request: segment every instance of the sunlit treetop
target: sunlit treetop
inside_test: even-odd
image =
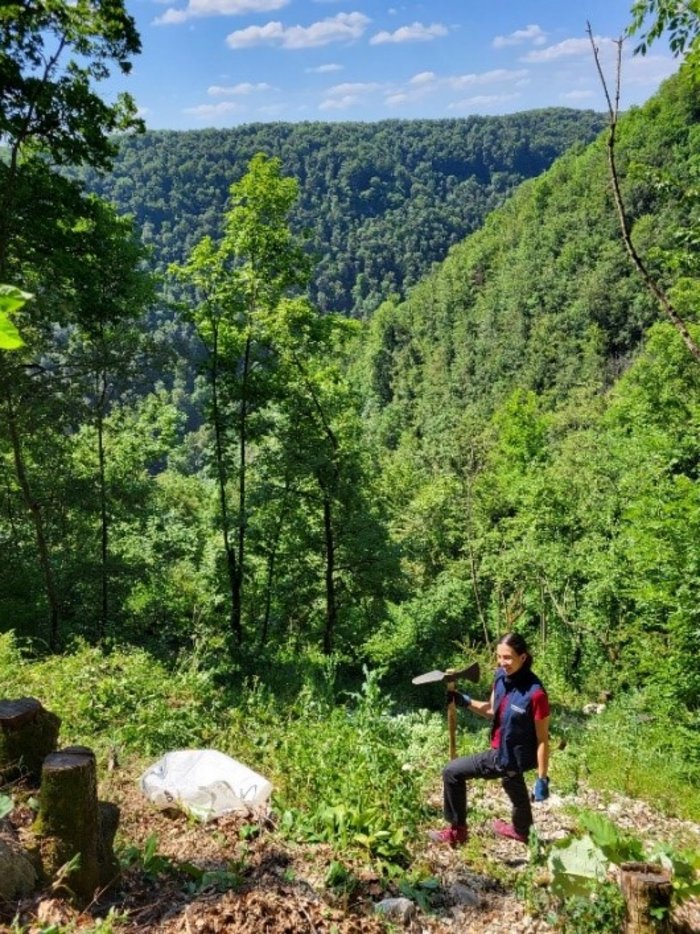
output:
[[[0,4],[0,138],[13,154],[41,151],[57,164],[89,164],[98,167],[108,167],[113,150],[109,135],[141,127],[134,102],[127,94],[119,95],[113,103],[106,103],[97,92],[97,86],[116,70],[126,75],[130,71],[132,58],[140,52],[141,43],[133,18],[126,12],[123,0],[25,0]]]

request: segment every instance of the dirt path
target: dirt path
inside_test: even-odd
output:
[[[137,789],[134,775],[127,769],[111,774],[101,791],[102,796],[119,804],[122,813],[120,831],[121,844],[132,848],[133,864],[126,869],[118,891],[81,915],[49,892],[19,906],[18,914],[28,934],[37,934],[51,924],[63,925],[73,931],[94,930],[96,913],[103,915],[111,908],[122,916],[112,930],[129,934],[367,934],[387,932],[387,925],[375,914],[375,905],[389,894],[380,880],[358,864],[344,884],[326,884],[333,855],[326,845],[295,846],[281,839],[270,827],[252,836],[245,820],[233,815],[207,825],[196,824],[177,812],[166,814],[153,810]],[[414,885],[412,917],[390,929],[419,934],[536,934],[557,930],[556,924],[531,917],[526,901],[516,895],[518,878],[528,869],[530,854],[523,844],[494,837],[489,829],[492,817],[506,817],[505,799],[497,784],[476,784],[470,801],[473,817],[470,841],[456,851],[422,840],[414,841],[412,870],[415,880],[433,879],[429,886]],[[685,849],[700,840],[700,826],[663,817],[641,802],[587,792],[566,799],[553,794],[549,801],[536,807],[536,825],[543,842],[569,835],[575,825],[571,808],[579,807],[607,814],[620,827],[647,842],[664,841]],[[700,932],[700,904],[687,904],[675,917],[677,931]],[[428,898],[430,911],[422,911],[417,903]],[[11,915],[0,931],[11,931]]]

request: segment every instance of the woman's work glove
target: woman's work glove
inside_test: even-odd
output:
[[[541,802],[546,800],[549,796],[549,778],[537,778],[534,784],[532,797],[534,802]]]
[[[471,699],[469,695],[456,691],[447,691],[447,704],[454,702],[457,707],[468,708],[471,703]]]

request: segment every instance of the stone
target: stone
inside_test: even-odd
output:
[[[15,841],[0,837],[0,899],[5,902],[14,901],[27,895],[34,889],[37,879],[37,873],[28,855]]]
[[[416,912],[416,906],[410,899],[403,897],[387,898],[375,904],[375,912],[384,915],[388,918],[407,924],[412,920]]]
[[[458,904],[473,907],[477,907],[480,901],[479,895],[467,886],[458,882],[454,882],[449,888],[448,893],[452,900]]]

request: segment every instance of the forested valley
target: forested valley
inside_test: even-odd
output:
[[[247,126],[228,131],[144,134],[128,97],[107,106],[89,86],[102,69],[138,53],[138,36],[119,2],[93,21],[61,2],[43,18],[0,19],[0,346],[0,663],[6,699],[33,696],[60,716],[62,740],[95,748],[99,763],[120,761],[124,784],[103,768],[107,793],[125,795],[146,763],[171,749],[216,747],[270,777],[273,817],[229,826],[237,841],[213,881],[179,845],[159,856],[158,839],[133,820],[119,855],[126,879],[163,886],[172,902],[243,890],[261,875],[261,847],[322,847],[311,859],[328,912],[297,930],[390,931],[366,911],[372,895],[408,894],[429,920],[442,904],[436,867],[423,857],[422,831],[439,814],[429,796],[446,754],[444,686],[414,687],[412,676],[481,661],[480,694],[488,696],[499,635],[515,629],[527,638],[553,703],[551,785],[576,810],[567,827],[594,837],[608,857],[653,858],[648,843],[582,810],[577,794],[625,795],[643,802],[675,829],[660,842],[679,903],[698,894],[699,848],[688,843],[700,817],[700,548],[700,343],[698,262],[700,111],[697,17],[666,23],[664,3],[635,4],[635,29],[648,11],[682,37],[687,60],[648,103],[619,116],[614,152],[629,241],[626,247],[611,183],[609,129],[600,113],[558,110],[449,121]],[[531,844],[529,869],[504,877],[478,854],[489,799],[476,799],[476,841],[463,859],[519,899],[545,931],[620,931],[618,887],[595,876],[585,890],[549,889],[540,882],[548,841]],[[124,907],[128,901],[40,925],[30,907],[7,920],[9,932],[177,930]],[[46,73],[37,105],[33,55],[40,44],[65,33],[84,63]],[[460,750],[476,750],[487,741],[482,725],[464,721]],[[630,245],[644,260],[645,279],[629,256]]]
[[[283,174],[293,176],[300,190],[288,216],[290,225],[314,257],[308,292],[317,309],[365,318],[390,294],[404,295],[454,244],[479,227],[488,213],[525,179],[538,175],[573,144],[590,142],[603,127],[604,118],[595,112],[560,109],[515,113],[504,117],[472,117],[467,119],[357,123],[255,124],[219,131],[151,132],[123,139],[110,173],[82,172],[87,187],[134,218],[155,270],[163,272],[170,262],[179,262],[204,235],[219,236],[230,185],[244,174],[249,161],[258,151],[280,159]]]

